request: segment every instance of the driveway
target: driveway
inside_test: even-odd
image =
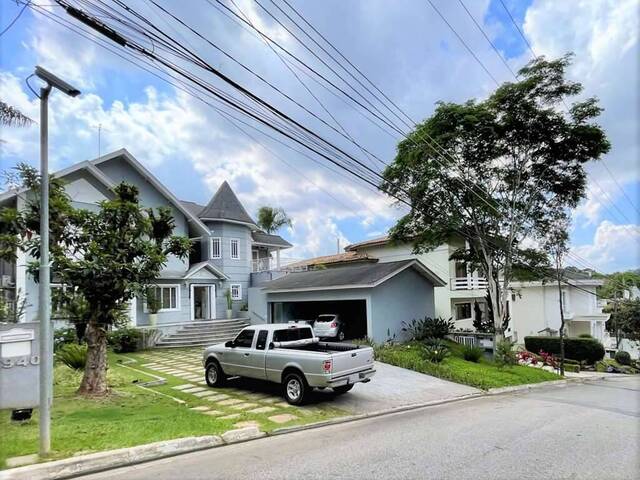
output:
[[[444,400],[475,393],[481,393],[479,389],[443,380],[427,375],[376,361],[376,373],[370,382],[366,384],[359,383],[347,394],[335,397],[333,403],[336,407],[347,410],[353,413],[368,413],[386,409],[439,400]]]

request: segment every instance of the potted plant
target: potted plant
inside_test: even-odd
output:
[[[232,300],[231,290],[232,289],[228,288],[225,294],[227,303],[227,307],[226,314],[227,319],[231,319],[233,317],[233,313],[232,308],[233,307]]]
[[[157,323],[157,314],[160,308],[160,300],[158,296],[156,288],[148,288],[145,295],[150,325],[155,327]]]

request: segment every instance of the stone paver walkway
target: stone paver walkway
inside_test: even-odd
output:
[[[169,351],[163,350],[155,350],[137,354],[136,359],[141,360],[140,367],[166,378],[171,388],[171,395],[186,401],[192,411],[224,420],[238,420],[237,424],[255,425],[259,428],[287,425],[302,418],[321,413],[333,405],[328,405],[324,409],[320,406],[294,407],[285,402],[279,394],[279,387],[272,385],[268,386],[267,391],[252,389],[250,385],[246,389],[237,387],[233,384],[224,388],[209,388],[205,382],[201,349],[182,349]]]

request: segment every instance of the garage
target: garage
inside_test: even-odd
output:
[[[395,338],[399,340],[407,335],[402,330],[402,323],[417,318],[435,315],[433,286],[444,286],[444,281],[416,259],[391,262],[374,262],[342,265],[324,269],[290,273],[265,284],[262,289],[269,323],[314,319],[320,314],[337,314],[344,319],[346,328],[345,335],[348,340],[367,337],[379,343]]]
[[[272,303],[272,308],[274,309],[273,322],[285,322],[293,320],[314,321],[319,315],[332,314],[337,315],[345,334],[345,339],[350,340],[363,338],[367,336],[367,315],[366,298],[356,300],[338,300],[316,301],[282,302],[276,302]]]

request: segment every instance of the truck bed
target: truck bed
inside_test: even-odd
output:
[[[345,352],[357,350],[363,348],[363,346],[354,344],[331,342],[317,342],[304,345],[292,345],[280,346],[277,348],[292,350],[310,351],[322,353]]]

